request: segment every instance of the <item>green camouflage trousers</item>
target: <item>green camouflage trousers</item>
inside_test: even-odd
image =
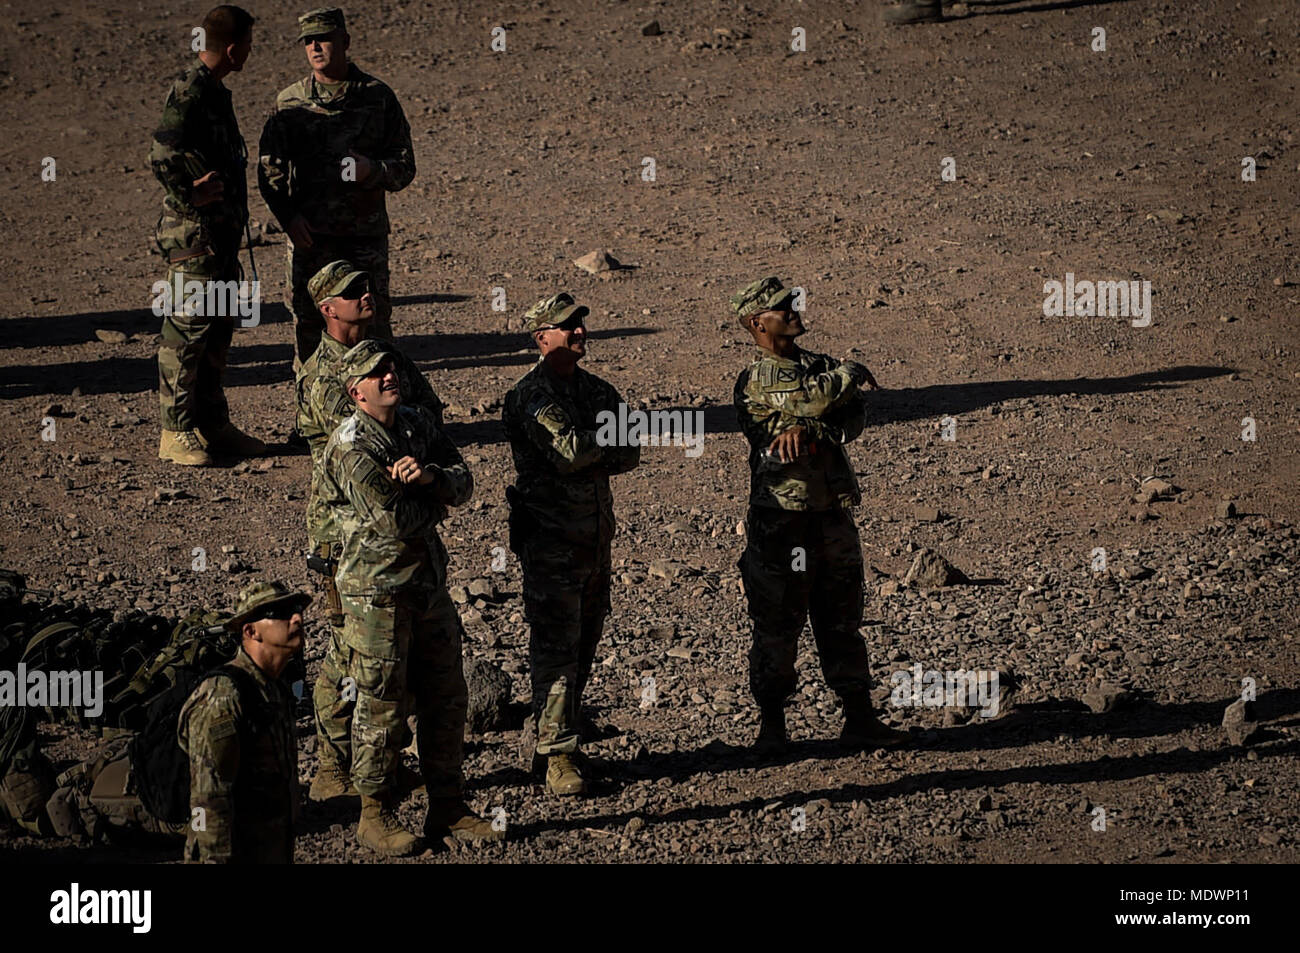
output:
[[[162,430],[219,429],[228,419],[228,409],[222,383],[233,333],[235,316],[220,317],[185,314],[179,301],[163,317],[158,355],[160,415]],[[201,255],[169,266],[166,277],[169,287],[174,288],[176,280],[185,281],[241,280],[237,246],[231,253]]]
[[[753,641],[749,654],[750,688],[759,705],[780,704],[796,689],[795,663],[799,638],[806,619],[810,619],[821,667],[828,686],[843,699],[862,698],[869,694],[870,680],[865,642],[860,634],[863,600],[863,565],[856,524],[849,510],[793,511],[763,507],[750,507],[747,519],[747,546],[738,563],[741,572],[753,627]]]
[[[534,536],[525,541],[518,552],[523,570],[523,594],[525,614],[531,630],[529,648],[533,715],[537,728],[537,754],[574,753],[579,745],[581,698],[589,678],[597,647],[610,606],[610,539],[604,539],[594,548],[575,549],[572,545]]]
[[[341,687],[347,674],[346,665],[347,654],[342,641],[343,613],[337,588],[333,576],[317,576],[318,587],[325,596],[325,604],[330,630],[326,649],[313,691],[314,718],[318,741],[318,750],[322,758],[328,757],[327,748],[345,769],[351,765],[351,721],[355,698],[344,699],[341,694]],[[341,547],[337,544],[323,543],[315,547],[315,554],[324,559],[337,559]]]
[[[341,639],[336,631],[331,648],[336,658],[321,678],[340,677],[340,701],[352,703],[350,734],[351,778],[360,794],[378,798],[394,790],[401,751],[408,741],[407,714],[416,714],[420,766],[430,798],[456,796],[463,790],[463,740],[469,699],[462,669],[462,626],[457,612],[445,588],[435,594],[418,591],[358,598],[343,597],[345,617]],[[325,733],[337,744],[340,715],[327,714]]]
[[[293,365],[295,371],[315,352],[324,328],[324,321],[307,288],[309,279],[327,264],[343,258],[371,274],[375,314],[368,331],[370,337],[391,338],[391,302],[389,294],[388,236],[345,237],[313,233],[313,246],[300,249],[288,243],[287,282],[290,290],[295,334],[295,357]]]

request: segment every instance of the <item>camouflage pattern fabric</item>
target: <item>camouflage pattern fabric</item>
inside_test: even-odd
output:
[[[230,93],[201,62],[184,71],[170,89],[150,150],[150,163],[165,192],[163,213],[157,225],[156,240],[169,265],[166,278],[170,288],[179,281],[239,281],[242,275],[237,256],[247,219],[246,150],[233,110]],[[161,427],[175,431],[221,427],[229,419],[222,383],[235,318],[193,315],[177,301],[163,320],[158,359]],[[191,205],[193,182],[209,172],[216,172],[225,187],[221,200],[201,207]]]
[[[343,638],[343,630],[346,620],[340,599],[337,622],[331,619],[329,640],[313,690],[313,714],[319,751],[331,750],[338,764],[347,769],[352,765],[352,726],[356,700],[356,692],[345,690],[344,679],[348,677],[351,654]],[[337,591],[332,579],[326,582],[337,598]]]
[[[870,685],[867,648],[859,632],[863,600],[863,564],[856,526],[850,511],[838,508],[815,511],[796,511],[752,505],[747,518],[747,546],[738,563],[753,625],[753,640],[749,655],[750,686],[759,705],[780,704],[796,689],[795,663],[800,633],[809,617],[826,684],[844,699],[867,699]]]
[[[391,337],[387,233],[390,229],[384,193],[403,190],[416,175],[409,125],[392,89],[352,64],[346,79],[335,87],[318,83],[312,74],[281,91],[260,140],[259,188],[268,206],[283,227],[302,214],[314,234],[311,248],[289,248],[288,274],[297,343],[295,362],[299,365],[313,353],[323,325],[305,285],[318,269],[336,259],[347,259],[371,275],[376,312],[372,327],[373,336]],[[346,180],[344,162],[352,152],[364,156],[376,166],[364,181]]]
[[[356,408],[339,373],[339,362],[349,348],[325,333],[316,350],[297,375],[298,415],[296,425],[311,449],[312,470],[307,509],[308,532],[312,548],[320,558],[337,562],[342,552],[342,531],[335,514],[322,498],[324,451],[331,435]],[[345,661],[339,661],[339,649],[329,646],[312,694],[319,743],[333,748],[343,766],[350,764],[350,722],[353,702],[339,697],[339,686],[346,673]],[[403,405],[419,406],[428,411],[438,429],[442,427],[444,406],[416,365],[394,346],[390,348],[395,362]],[[337,587],[332,577],[320,577],[332,626],[341,628],[344,618]],[[331,644],[341,636],[331,633]]]
[[[184,836],[189,828],[189,823],[173,824],[158,820],[145,809],[136,790],[128,752],[130,736],[122,736],[101,744],[86,760],[64,771],[56,780],[57,787],[46,808],[56,835],[90,840],[97,843],[109,838],[114,831],[131,831]]]
[[[741,430],[750,444],[749,461],[751,473],[750,505],[798,511],[854,506],[861,500],[855,473],[842,446],[861,434],[865,417],[858,385],[865,380],[865,368],[854,362],[839,362],[829,356],[802,351],[787,360],[761,349],[754,362],[739,375],[734,390],[734,401]],[[811,451],[786,464],[765,452],[774,438],[795,426],[802,426],[812,442]]]
[[[324,320],[307,287],[310,280],[320,269],[334,260],[345,259],[368,272],[375,313],[368,329],[368,337],[391,339],[391,300],[389,292],[389,253],[387,236],[341,236],[314,233],[312,247],[300,248],[288,243],[286,285],[291,298],[290,306],[294,316],[295,344],[295,367],[300,367],[315,351],[324,333]]]
[[[381,799],[394,791],[401,750],[408,742],[407,716],[414,713],[421,772],[430,798],[459,796],[463,787],[463,739],[469,698],[462,670],[463,629],[457,612],[444,588],[438,592],[416,589],[344,599],[345,619],[342,638],[331,643],[334,656],[328,667],[334,675],[344,671],[356,688],[350,727],[350,752],[338,745],[345,714],[342,710],[322,728],[339,749],[341,764],[350,764],[352,781],[360,794]],[[441,570],[445,573],[446,553],[441,554]]]
[[[234,114],[230,91],[199,61],[180,74],[169,91],[158,128],[154,132],[149,155],[150,166],[165,190],[164,210],[157,229],[157,242],[168,261],[206,249],[220,257],[230,256],[237,249],[248,218],[246,173],[247,151]],[[211,171],[225,184],[221,200],[198,208],[191,204],[193,182]]]
[[[341,541],[341,532],[332,513],[322,500],[319,492],[325,447],[334,431],[356,408],[339,373],[339,362],[349,347],[324,333],[316,350],[300,369],[296,379],[297,405],[297,425],[299,432],[308,442],[312,459],[312,473],[307,508],[308,535],[313,547]],[[395,363],[403,406],[419,406],[429,411],[438,429],[443,427],[444,406],[418,367],[392,344],[389,348]]]
[[[415,712],[421,764],[430,797],[458,794],[461,788],[461,758],[467,696],[461,666],[462,625],[446,590],[448,556],[436,529],[450,506],[462,505],[472,496],[473,478],[454,444],[441,431],[433,414],[421,407],[399,406],[393,429],[357,410],[333,433],[324,452],[323,495],[338,517],[344,538],[336,581],[344,611],[344,627],[335,633],[326,667],[332,678],[351,677],[356,694],[350,725],[350,753],[343,746],[346,706],[330,702],[331,685],[317,689],[318,728],[351,768],[352,780],[362,795],[378,797],[392,791],[408,713]],[[392,463],[409,454],[436,475],[429,486],[398,484],[387,473]]]
[[[347,417],[331,437],[325,449],[321,493],[326,504],[339,518],[344,539],[335,580],[346,607],[347,598],[419,588],[435,594],[446,587],[444,564],[435,557],[445,552],[436,529],[450,507],[465,504],[473,493],[473,477],[455,445],[438,427],[433,415],[423,408],[399,406],[392,430],[360,410]],[[405,455],[415,457],[436,479],[427,486],[399,484],[388,475],[390,466]]]
[[[218,674],[203,681],[183,707],[178,721],[178,740],[191,762],[191,806],[201,810],[202,826],[192,821],[185,849],[186,862],[221,863],[292,863],[298,799],[298,775],[293,713],[294,696],[283,680],[270,680],[242,649],[231,663],[250,675],[260,690],[251,698],[247,690],[241,694],[232,679]]]
[[[617,413],[622,398],[609,383],[578,368],[570,380],[562,380],[542,361],[516,384],[506,398],[503,415],[517,474],[516,485],[506,492],[510,503],[510,545],[522,563],[525,613],[530,625],[530,661],[533,715],[538,727],[537,753],[571,753],[578,747],[578,717],[581,697],[609,609],[610,550],[615,524],[609,476],[633,469],[640,462],[640,447],[601,447],[596,443],[597,415],[605,410]]]

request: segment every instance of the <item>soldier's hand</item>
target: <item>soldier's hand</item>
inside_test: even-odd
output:
[[[359,183],[364,183],[370,178],[374,171],[376,165],[368,158],[350,150],[349,155],[355,161],[356,181]]]
[[[195,207],[203,207],[220,201],[224,194],[224,183],[214,170],[206,174],[193,182],[193,188],[191,194],[191,204]]]
[[[419,462],[410,456],[405,456],[394,463],[390,469],[390,475],[395,481],[405,484],[416,483],[422,485],[427,485],[433,482],[434,478],[432,474],[426,472]]]
[[[768,453],[779,457],[782,463],[787,463],[793,461],[805,451],[807,445],[806,432],[802,426],[795,426],[776,437],[769,446]]]
[[[310,227],[306,219],[301,215],[297,215],[286,225],[286,230],[294,246],[300,248],[310,248],[313,244]]]

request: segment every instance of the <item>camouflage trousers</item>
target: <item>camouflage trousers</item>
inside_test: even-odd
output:
[[[863,564],[856,525],[849,510],[793,511],[751,506],[747,519],[747,546],[738,563],[753,624],[753,640],[749,655],[750,690],[760,705],[782,704],[796,689],[795,665],[798,643],[805,621],[810,619],[821,667],[828,686],[844,700],[866,698],[870,687],[867,650],[859,629],[862,620],[863,592]]]
[[[352,704],[349,733],[351,778],[359,793],[379,798],[395,790],[399,758],[408,737],[407,716],[414,713],[421,771],[430,798],[458,796],[463,788],[463,742],[469,698],[462,668],[462,625],[445,587],[436,593],[417,591],[361,597],[343,597],[345,618],[342,632],[333,632],[328,674],[323,666],[322,678],[340,678],[340,701]],[[334,745],[343,746],[339,727],[345,712],[326,712],[324,728]]]
[[[341,641],[344,619],[340,597],[333,576],[318,576],[318,585],[325,597],[325,605],[330,628],[329,640],[313,691],[314,718],[318,741],[318,751],[322,760],[331,757],[346,770],[351,766],[351,718],[356,696],[344,699],[340,691],[347,675],[346,664],[347,653]],[[337,560],[340,548],[339,544],[323,543],[315,546],[315,555],[327,560]]]
[[[314,233],[312,247],[298,248],[289,243],[287,267],[287,285],[290,290],[295,334],[295,357],[292,368],[296,371],[316,350],[324,329],[324,320],[307,289],[310,278],[326,265],[335,260],[344,259],[370,274],[375,313],[367,333],[372,337],[391,338],[391,300],[389,294],[388,236],[337,236]]]
[[[581,698],[588,681],[597,648],[610,607],[611,541],[605,537],[594,547],[577,548],[564,542],[533,536],[524,541],[518,551],[523,570],[523,595],[526,618],[530,626],[529,652],[533,716],[537,729],[536,753],[540,755],[575,752],[579,746]]]
[[[182,302],[174,302],[163,317],[158,355],[160,420],[163,430],[218,429],[228,421],[228,407],[222,384],[234,328],[235,315],[223,317],[187,314]],[[200,281],[240,281],[241,274],[237,243],[232,250],[190,258],[169,266],[166,277],[169,287],[174,288],[175,282]]]
[[[136,791],[128,753],[130,735],[124,735],[103,744],[93,752],[90,758],[63,772],[56,780],[57,788],[47,802],[46,811],[55,835],[101,841],[113,831],[131,831],[183,836],[188,830],[187,823],[171,824],[157,819],[145,809]]]

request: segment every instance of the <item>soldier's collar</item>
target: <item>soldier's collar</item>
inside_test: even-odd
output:
[[[797,349],[794,355],[790,357],[783,357],[759,346],[755,345],[758,360],[769,360],[778,364],[799,365],[800,361],[799,358],[805,353],[802,348]]]

